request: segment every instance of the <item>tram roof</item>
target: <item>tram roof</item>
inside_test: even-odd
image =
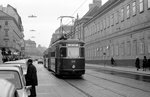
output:
[[[59,40],[53,44],[51,45],[55,45],[59,43],[84,43],[84,41],[76,39],[68,39],[66,40]]]

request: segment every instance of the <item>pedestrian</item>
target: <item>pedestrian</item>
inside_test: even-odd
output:
[[[3,61],[2,58],[3,60],[2,52],[0,49],[0,64],[4,63],[3,62]]]
[[[147,64],[150,71],[150,57],[148,60],[148,64]]]
[[[116,61],[112,58],[114,57],[111,57],[111,65],[114,66],[115,62]]]
[[[137,68],[137,72],[140,68],[140,60],[137,56],[135,63],[135,67]]]
[[[27,86],[31,86],[30,92],[31,92],[30,96],[28,97],[36,97],[36,86],[38,85],[37,72],[36,68],[33,64],[33,60],[31,59],[30,58],[27,62],[27,74],[25,76],[26,80],[26,84]]]
[[[144,56],[143,63],[143,71],[146,71],[147,65],[147,60],[146,56]]]

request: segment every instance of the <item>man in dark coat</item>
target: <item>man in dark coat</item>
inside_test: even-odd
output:
[[[148,67],[150,71],[150,57],[148,60]]]
[[[147,60],[146,56],[144,56],[143,63],[143,71],[146,71],[147,65]]]
[[[36,87],[34,87],[38,85],[37,72],[36,67],[31,63],[33,63],[32,59],[29,59],[27,62],[27,74],[25,75],[26,81],[26,85],[28,85],[26,86],[31,85],[31,90],[30,88],[31,95],[28,97],[36,97]]]
[[[137,68],[137,72],[140,68],[140,60],[137,56],[135,63],[135,67]]]
[[[111,65],[114,66],[115,62],[115,61],[112,56],[111,61]]]

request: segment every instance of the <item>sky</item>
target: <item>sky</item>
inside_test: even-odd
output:
[[[8,4],[15,8],[20,16],[22,20],[22,24],[24,29],[24,33],[23,31],[25,37],[24,38],[25,40],[30,39],[35,41],[38,46],[39,44],[42,46],[47,47],[49,46],[52,35],[55,31],[60,25],[60,19],[58,19],[58,17],[63,16],[71,16],[76,17],[78,13],[80,19],[89,9],[89,4],[93,2],[93,0],[0,0],[0,5],[2,5],[4,7],[8,6],[6,5]],[[63,19],[63,24],[68,24],[71,20],[69,19]],[[30,18],[27,16],[31,16],[32,15],[38,16],[35,18]],[[102,0],[102,4],[103,4],[109,0]],[[31,31],[31,30],[35,30],[36,31]]]

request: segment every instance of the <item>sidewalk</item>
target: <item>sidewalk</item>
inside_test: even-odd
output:
[[[98,68],[101,68],[109,70],[116,71],[116,70],[120,72],[132,73],[133,74],[143,75],[150,76],[150,69],[149,71],[148,67],[146,71],[143,71],[142,67],[138,72],[137,69],[134,67],[126,67],[114,66],[99,64],[87,64],[86,62],[86,66],[94,66]]]

